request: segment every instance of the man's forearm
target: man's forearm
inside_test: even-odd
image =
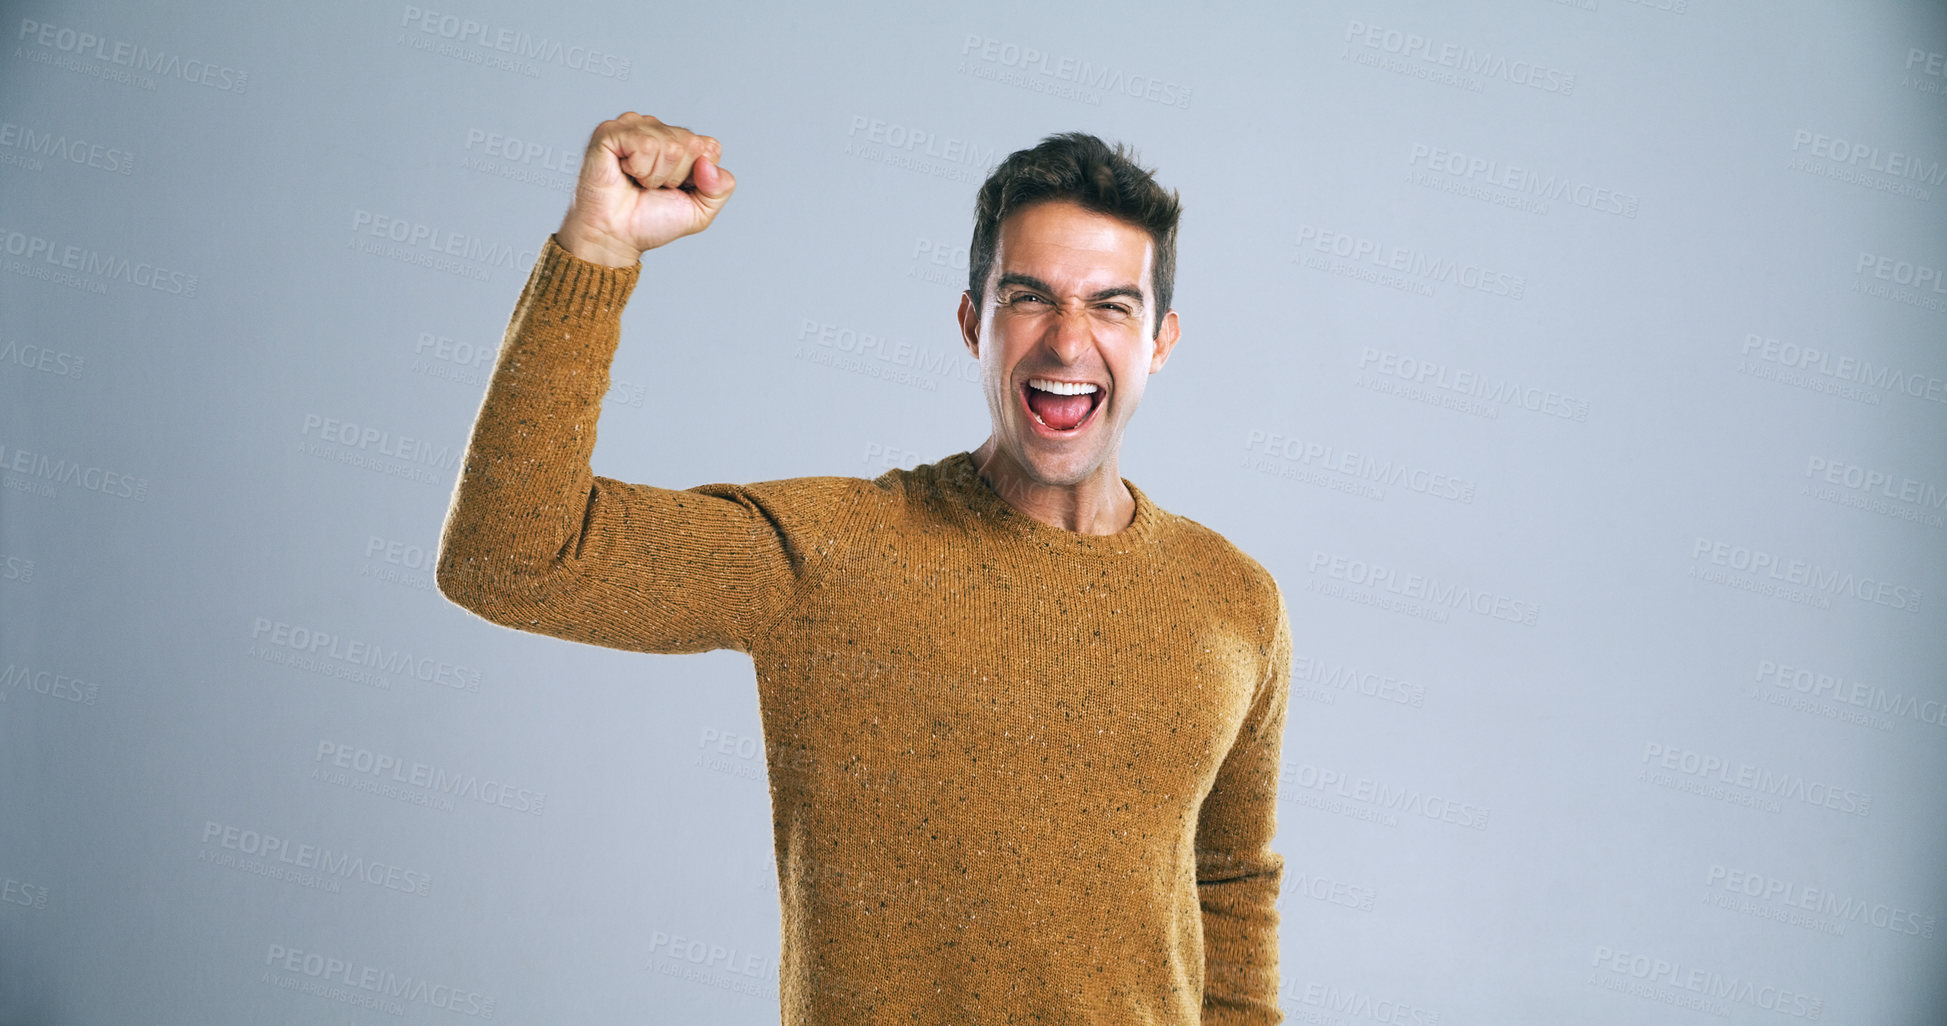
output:
[[[1268,850],[1253,858],[1235,860],[1234,877],[1204,881],[1199,887],[1203,916],[1205,952],[1205,996],[1202,1021],[1213,1026],[1266,1026],[1283,1020],[1278,1004],[1279,974],[1278,913],[1276,903],[1282,880],[1283,858]]]

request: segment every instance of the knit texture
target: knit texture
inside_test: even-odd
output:
[[[784,1024],[1279,1024],[1277,908],[1284,859],[1271,848],[1292,654],[1281,590],[1265,569],[1209,528],[1159,508],[1133,482],[1134,523],[1110,536],[1066,531],[1021,514],[978,476],[969,451],[870,480],[828,475],[672,490],[594,476],[589,463],[624,306],[641,272],[579,261],[549,238],[519,299],[475,424],[441,541],[437,577],[443,595],[496,624],[586,643],[656,654],[731,648],[751,655],[758,683],[781,900],[780,1000]]]

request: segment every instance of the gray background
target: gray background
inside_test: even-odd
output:
[[[429,562],[495,345],[595,122],[634,109],[720,137],[740,191],[713,228],[645,260],[600,428],[596,472],[671,487],[913,466],[980,443],[987,413],[953,329],[976,185],[999,157],[1062,129],[1129,141],[1184,198],[1178,303],[1184,338],[1129,431],[1122,473],[1259,558],[1285,588],[1298,648],[1281,797],[1283,1006],[1291,1023],[1947,1022],[1944,944],[1947,315],[1947,25],[1935,4],[1593,0],[1459,5],[1379,0],[1233,8],[994,5],[929,15],[892,3],[827,10],[655,4],[12,4],[0,51],[0,892],[0,1023],[775,1022],[778,912],[758,716],[745,656],[633,656],[494,628],[440,598]],[[331,655],[379,650],[381,669]]]

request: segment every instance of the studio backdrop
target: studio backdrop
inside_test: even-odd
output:
[[[1281,1005],[1289,1023],[1358,1025],[1947,1022],[1947,63],[1947,17],[1929,1],[1345,0],[1255,6],[523,3],[514,0],[180,5],[22,0],[0,27],[0,1024],[776,1022],[779,925],[763,740],[747,656],[626,654],[496,628],[443,599],[433,581],[436,540],[502,333],[540,245],[560,223],[590,130],[631,110],[718,137],[740,188],[709,231],[647,254],[600,421],[596,473],[668,487],[832,474],[869,478],[979,446],[989,428],[976,365],[956,336],[976,187],[1003,156],[1062,130],[1128,143],[1182,199],[1177,347],[1130,426],[1119,469],[1163,506],[1221,532],[1272,572],[1287,597],[1296,647],[1279,798]]]

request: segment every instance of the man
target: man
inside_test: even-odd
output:
[[[1178,202],[1124,155],[1083,134],[1056,135],[1003,161],[980,191],[961,330],[981,369],[994,432],[978,449],[877,478],[809,477],[670,490],[594,476],[588,462],[624,306],[649,251],[708,226],[736,188],[716,140],[630,112],[594,131],[564,224],[546,243],[509,323],[442,535],[437,581],[448,598],[500,625],[621,649],[669,654],[731,647],[752,656],[760,692],[782,909],[780,997],[786,1024],[954,1023],[1279,1023],[1276,909],[1283,859],[1271,849],[1292,643],[1283,598],[1269,573],[1214,532],[1160,508],[1116,471],[1121,432],[1179,336],[1170,292]]]

